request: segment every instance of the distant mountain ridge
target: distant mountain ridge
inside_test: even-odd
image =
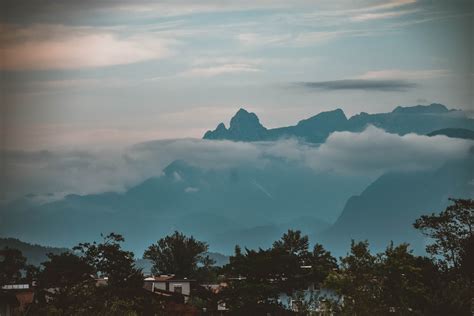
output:
[[[271,129],[265,128],[260,122],[256,114],[240,108],[231,120],[228,130],[224,123],[220,123],[215,130],[206,132],[203,139],[242,141],[268,141],[291,137],[295,137],[311,143],[323,143],[332,132],[341,131],[361,132],[369,125],[373,125],[388,132],[403,135],[409,133],[415,133],[424,135],[434,131],[449,128],[458,128],[469,129],[474,128],[474,120],[465,116],[462,111],[452,110],[441,104],[434,103],[429,105],[420,105],[404,107],[399,106],[391,112],[385,113],[370,114],[363,112],[353,116],[348,119],[343,111],[339,109],[320,113],[310,118],[299,121],[296,125]]]
[[[428,134],[428,136],[432,136],[443,135],[452,138],[469,139],[473,139],[474,141],[474,130],[465,129],[461,128],[448,128],[444,129],[438,130],[432,132]]]
[[[27,259],[27,263],[32,265],[39,266],[43,262],[47,261],[47,253],[59,254],[70,251],[70,250],[66,248],[50,247],[34,244],[27,243],[15,238],[0,238],[0,249],[8,248],[20,250],[25,258]]]
[[[421,234],[412,227],[415,219],[422,215],[442,211],[449,203],[449,198],[474,198],[474,193],[472,180],[474,176],[474,154],[469,157],[448,163],[435,171],[400,172],[384,174],[371,184],[359,195],[354,196],[349,199],[337,221],[327,230],[321,234],[317,234],[319,240],[332,251],[340,255],[347,251],[351,239],[358,240],[370,240],[372,249],[383,250],[392,240],[395,244],[408,241],[417,252],[423,252],[424,246]]]
[[[62,245],[70,247],[80,242],[98,238],[100,233],[116,232],[125,235],[127,246],[141,253],[143,247],[176,230],[184,232],[209,243],[212,251],[230,254],[236,244],[254,248],[265,242],[271,242],[279,238],[287,228],[301,229],[307,233],[324,230],[328,226],[327,222],[334,220],[344,205],[344,201],[364,188],[369,180],[365,178],[354,179],[343,175],[318,173],[308,167],[277,160],[269,162],[263,167],[247,165],[225,169],[203,169],[177,159],[163,170],[163,175],[145,180],[122,193],[110,192],[86,195],[71,194],[60,200],[39,205],[31,204],[26,196],[0,208],[0,231],[4,234],[55,246]]]

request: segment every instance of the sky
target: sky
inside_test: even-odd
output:
[[[158,139],[198,138],[222,121],[227,125],[232,115],[241,107],[255,112],[266,127],[290,125],[322,111],[342,108],[348,116],[363,112],[387,112],[400,105],[443,103],[449,107],[470,111],[474,108],[473,23],[473,1],[411,0],[312,1],[252,0],[231,1],[203,0],[152,1],[148,0],[58,1],[0,0],[2,11],[0,18],[0,52],[1,148],[28,150],[59,148],[79,148],[85,145],[99,147],[129,144]]]

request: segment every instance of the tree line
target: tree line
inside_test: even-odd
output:
[[[309,239],[299,231],[289,230],[268,249],[242,249],[237,245],[228,265],[217,268],[206,253],[209,247],[206,243],[178,232],[163,238],[148,247],[142,257],[153,262],[152,273],[157,274],[171,274],[197,280],[188,304],[201,311],[214,312],[218,303],[224,303],[231,315],[282,315],[289,310],[282,300],[283,296],[298,303],[298,314],[309,315],[316,305],[332,315],[473,315],[474,280],[474,201],[470,199],[452,199],[450,206],[440,213],[421,216],[413,225],[428,238],[427,256],[414,255],[407,244],[389,244],[383,253],[371,253],[368,241],[353,241],[347,255],[337,259],[319,243],[310,248]],[[34,281],[36,285],[36,301],[31,307],[33,315],[167,315],[166,301],[143,288],[144,273],[135,266],[134,253],[122,249],[123,236],[111,232],[100,242],[78,244],[72,251],[59,254],[48,254],[48,260],[39,267],[29,266],[20,251],[7,248],[3,250],[3,259],[0,263],[0,285]],[[222,284],[221,290],[216,292],[198,284]],[[97,287],[96,278],[107,277],[107,285]]]

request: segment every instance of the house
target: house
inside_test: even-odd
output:
[[[0,316],[9,315],[15,315],[24,313],[33,302],[34,300],[34,288],[28,284],[11,284],[9,285],[2,285],[0,292]]]
[[[192,283],[196,280],[192,280],[185,278],[176,278],[175,275],[162,275],[158,276],[150,276],[145,278],[144,283],[144,288],[152,292],[158,293],[162,293],[164,295],[169,295],[173,294],[182,295],[184,299],[184,304],[188,301],[191,293]]]

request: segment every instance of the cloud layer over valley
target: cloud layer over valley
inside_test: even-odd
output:
[[[473,142],[468,140],[456,139],[440,136],[431,137],[413,134],[401,136],[387,133],[380,129],[370,126],[362,133],[338,132],[331,134],[325,143],[319,146],[300,142],[295,139],[286,139],[273,142],[257,142],[251,143],[192,139],[162,140],[143,143],[128,147],[103,149],[85,148],[79,150],[29,151],[4,151],[3,173],[4,177],[2,192],[7,193],[2,198],[7,200],[31,193],[38,194],[41,198],[54,199],[71,193],[80,194],[98,193],[111,191],[120,192],[151,177],[160,176],[164,168],[175,160],[182,160],[193,166],[205,169],[229,169],[244,166],[263,167],[271,161],[276,160],[311,168],[316,174],[329,172],[346,176],[375,178],[387,172],[422,170],[438,168],[446,162],[465,157],[469,152]]]

